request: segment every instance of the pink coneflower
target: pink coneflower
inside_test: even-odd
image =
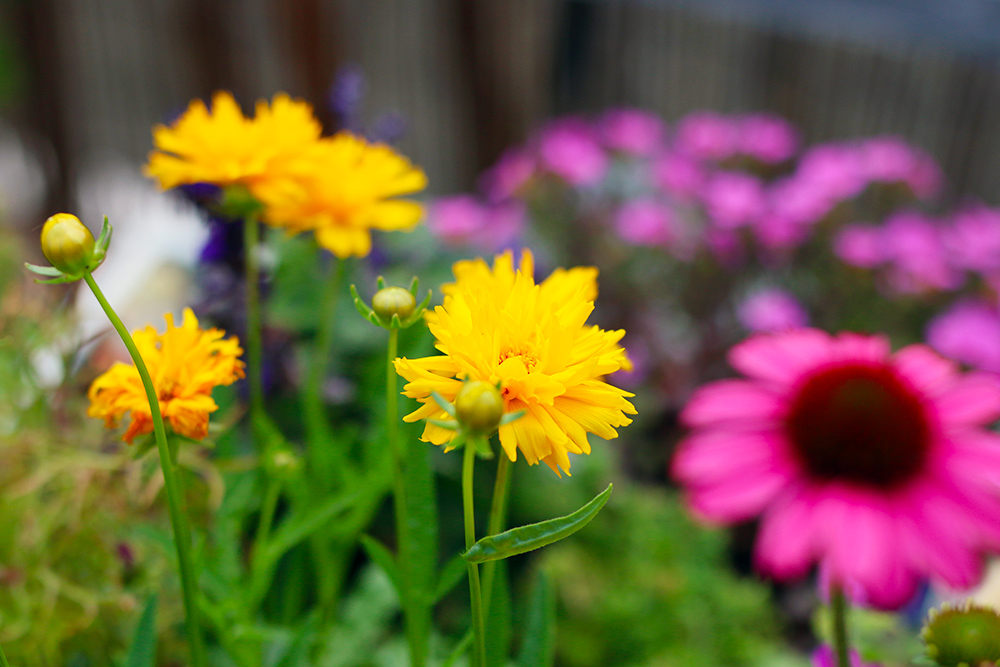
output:
[[[835,654],[832,648],[827,645],[822,645],[812,654],[812,663],[813,667],[836,667],[837,663]],[[854,650],[850,650],[850,661],[851,667],[881,667],[880,664],[863,662],[858,652]]]
[[[681,414],[682,421],[694,431],[680,444],[671,471],[685,485],[692,510],[709,520],[728,524],[761,515],[761,528],[754,552],[758,569],[778,579],[800,578],[816,563],[824,580],[840,586],[856,600],[883,608],[899,608],[911,598],[923,576],[956,588],[972,587],[981,578],[981,554],[1000,545],[1000,436],[982,428],[1000,416],[1000,381],[985,373],[964,374],[924,345],[912,345],[892,354],[886,338],[845,333],[835,336],[813,329],[754,336],[731,349],[728,361],[748,378],[714,382],[697,391]]]

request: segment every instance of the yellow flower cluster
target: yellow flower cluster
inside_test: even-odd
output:
[[[210,183],[224,188],[237,185],[245,186],[264,208],[264,221],[292,232],[313,231],[319,244],[341,258],[367,255],[371,246],[370,229],[401,230],[413,228],[423,215],[419,203],[394,198],[415,193],[426,187],[425,173],[387,146],[368,142],[347,132],[324,138],[309,105],[280,93],[274,97],[270,106],[264,101],[257,102],[255,118],[245,118],[231,94],[221,91],[214,96],[211,111],[199,100],[195,100],[173,125],[154,128],[154,150],[149,157],[146,174],[158,180],[164,190],[185,184]]]
[[[609,440],[618,436],[616,428],[632,423],[626,415],[635,413],[630,393],[606,383],[603,376],[632,367],[620,342],[625,331],[606,331],[586,323],[597,295],[596,268],[559,269],[540,284],[535,284],[533,255],[525,249],[519,269],[515,269],[511,252],[496,257],[492,269],[481,259],[454,264],[455,283],[444,286],[445,300],[426,318],[443,356],[396,360],[396,371],[408,381],[402,393],[424,404],[404,420],[448,419],[430,394],[437,392],[452,403],[466,379],[500,384],[507,413],[525,410],[524,416],[499,428],[500,443],[512,462],[519,448],[529,464],[544,462],[557,473],[570,470],[569,453],[589,454],[588,432]],[[456,433],[428,422],[422,440],[446,445]]]
[[[244,376],[244,363],[238,359],[243,352],[236,337],[224,338],[225,333],[218,329],[201,330],[193,311],[185,308],[181,326],[176,328],[172,315],[166,313],[167,330],[161,335],[152,326],[133,332],[133,339],[152,379],[163,417],[176,433],[197,440],[207,436],[209,414],[219,408],[210,395],[215,386],[228,385]],[[150,407],[136,366],[118,362],[93,382],[88,393],[91,404],[88,410],[88,416],[102,418],[109,428],[114,427],[128,412],[132,421],[122,439],[131,443],[136,436],[153,432],[153,425]]]

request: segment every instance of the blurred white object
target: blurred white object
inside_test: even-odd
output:
[[[105,214],[115,229],[105,263],[93,273],[103,292],[130,331],[151,324],[160,331],[165,327],[163,313],[172,312],[178,317],[192,299],[194,267],[208,234],[197,208],[177,195],[161,192],[143,176],[136,165],[118,160],[104,160],[80,171],[82,175],[78,186],[79,216],[97,235]],[[90,290],[83,288],[77,292],[77,306],[81,340],[86,341],[96,334],[110,329],[110,323]]]

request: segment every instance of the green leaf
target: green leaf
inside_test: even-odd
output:
[[[488,607],[485,611],[487,632],[485,638],[486,660],[486,667],[504,667],[507,663],[511,637],[512,611],[506,561],[500,561],[497,565]]]
[[[60,277],[64,275],[62,271],[54,267],[50,266],[35,265],[30,263],[25,262],[24,265],[26,269],[39,275],[51,277]]]
[[[614,487],[610,483],[607,488],[592,500],[575,512],[569,515],[512,529],[499,534],[481,539],[462,555],[467,562],[480,563],[506,558],[540,548],[570,536],[588,524],[605,505]]]
[[[555,655],[556,599],[553,587],[545,572],[539,572],[534,583],[527,608],[525,632],[517,663],[518,667],[553,667]]]
[[[434,603],[438,602],[454,588],[466,575],[468,571],[468,567],[466,561],[459,555],[451,559],[441,570],[435,590],[433,600]]]
[[[358,499],[359,493],[353,493],[346,497],[335,497],[306,513],[291,518],[282,524],[280,528],[266,546],[267,553],[270,560],[275,561],[291,548],[325,526],[329,522],[338,515],[352,508]]]
[[[440,408],[453,418],[456,416],[455,409],[452,403],[448,401],[436,391],[432,391],[431,396]]]
[[[157,595],[153,594],[148,600],[140,617],[124,667],[155,667],[156,647],[156,621]]]
[[[404,599],[405,592],[403,589],[403,583],[399,567],[392,553],[384,545],[368,535],[363,535],[359,538],[363,547],[371,560],[382,569],[389,578],[393,585],[400,599]]]

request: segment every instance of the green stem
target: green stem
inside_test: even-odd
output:
[[[479,573],[477,564],[469,562],[468,566],[472,619],[473,630],[475,641],[475,659],[472,667],[485,667],[485,630]],[[475,525],[473,491],[473,477],[476,448],[472,442],[466,442],[464,455],[462,484],[463,488],[463,503],[466,551],[475,544]]]
[[[205,667],[207,663],[204,641],[202,636],[196,597],[196,579],[192,556],[191,533],[182,492],[174,463],[172,459],[156,391],[146,366],[131,336],[103,294],[91,274],[86,272],[84,278],[128,350],[137,368],[149,402],[155,437],[163,475],[178,561],[190,648],[192,667]]]
[[[252,552],[251,570],[256,571],[260,565],[261,553],[269,536],[281,490],[281,482],[269,477],[262,506],[260,518],[255,535]]]
[[[310,450],[315,454],[310,458],[314,461],[324,458],[316,454],[319,449],[330,446],[330,431],[326,416],[323,388],[330,357],[330,350],[332,343],[335,319],[341,283],[344,275],[346,262],[335,258],[336,265],[328,270],[321,296],[319,326],[311,361],[304,387],[304,416]],[[343,471],[329,470],[335,474]]]
[[[402,578],[402,602],[404,611],[406,631],[410,652],[412,667],[423,667],[426,658],[417,617],[420,612],[413,605],[418,602],[414,599],[412,584],[408,507],[404,466],[405,451],[400,441],[398,433],[398,401],[397,374],[395,370],[394,361],[397,355],[399,329],[390,327],[387,349],[386,378],[387,436],[393,457],[394,506],[397,537],[397,557]]]
[[[249,387],[251,424],[256,424],[258,419],[264,415],[262,372],[263,343],[262,338],[262,321],[259,288],[259,259],[258,255],[259,233],[259,224],[256,216],[249,216],[244,221],[244,240],[245,280],[247,327],[246,334],[247,358],[248,362],[246,372]]]
[[[850,667],[849,647],[847,625],[847,602],[842,587],[835,583],[831,588],[830,595],[830,602],[833,621],[833,645],[837,667]]]
[[[6,657],[3,651],[2,647],[0,647],[0,667],[9,667]]]
[[[510,460],[501,448],[497,458],[499,458],[489,519],[487,535],[496,535],[503,531],[506,518],[508,492],[510,481]],[[497,561],[491,561],[484,564],[483,575],[483,603],[486,610],[490,609],[491,596]]]

